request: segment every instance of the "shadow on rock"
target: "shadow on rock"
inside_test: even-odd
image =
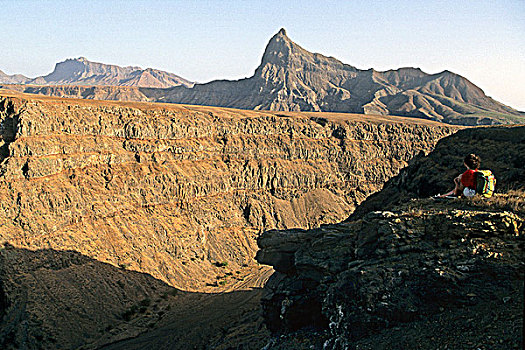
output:
[[[221,349],[243,344],[249,348],[264,346],[264,338],[267,334],[259,313],[261,289],[217,294],[193,293],[178,290],[147,274],[127,270],[97,261],[74,251],[36,250],[19,249],[7,244],[0,252],[0,347],[4,349],[33,349],[50,348],[73,349],[79,348],[90,349],[106,348],[111,349],[133,349],[150,348],[163,349],[210,348]]]

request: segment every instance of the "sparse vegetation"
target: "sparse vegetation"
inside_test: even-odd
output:
[[[475,206],[487,209],[496,210],[505,210],[512,211],[518,213],[525,213],[525,189],[515,189],[509,191],[505,193],[497,193],[492,197],[488,199],[480,196],[476,196],[470,199],[470,203]]]
[[[146,307],[150,305],[151,304],[151,300],[148,298],[146,298],[141,301],[140,301],[139,305],[143,307]]]
[[[228,262],[224,261],[222,262],[215,262],[214,265],[218,267],[226,267],[228,266]]]
[[[137,312],[138,310],[138,306],[136,305],[134,305],[132,306],[121,314],[121,318],[126,321],[129,322]]]

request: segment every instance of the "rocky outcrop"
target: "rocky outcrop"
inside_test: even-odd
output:
[[[523,127],[463,130],[441,141],[430,155],[418,159],[385,185],[385,189],[373,196],[376,207],[365,203],[351,219],[337,225],[322,225],[319,229],[306,230],[268,231],[259,238],[258,261],[273,266],[276,271],[266,286],[267,293],[263,300],[265,318],[270,330],[279,335],[268,344],[267,349],[306,349],[310,347],[328,349],[392,349],[448,347],[458,349],[483,348],[500,349],[519,348],[523,345],[521,336],[523,301],[525,206],[523,182],[523,164],[509,156],[519,157],[525,132]],[[478,142],[486,146],[483,157],[486,165],[493,169],[499,179],[499,193],[489,200],[474,199],[470,200],[440,201],[418,198],[415,188],[421,188],[420,195],[428,195],[424,185],[443,170],[444,164],[461,163],[463,156],[456,156],[456,152],[464,152],[467,145],[475,147]],[[436,185],[445,188],[444,179]],[[402,196],[394,196],[395,191],[400,191]]]
[[[325,349],[344,349],[351,348],[374,349],[433,348],[436,343],[459,349],[466,349],[484,344],[496,349],[519,348],[523,302],[523,267],[522,262],[524,218],[514,213],[473,210],[450,210],[425,201],[425,208],[417,211],[372,212],[359,221],[323,227],[317,230],[288,232],[272,231],[265,233],[259,241],[261,250],[258,254],[259,261],[273,266],[277,271],[265,287],[268,293],[263,302],[266,321],[270,329],[277,333],[289,333],[302,328],[317,329],[312,338],[321,338]],[[278,341],[268,348],[291,349],[293,343],[288,339],[286,347]]]

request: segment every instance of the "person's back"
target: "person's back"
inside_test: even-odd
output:
[[[462,187],[463,185],[463,190],[459,189],[459,193],[455,195],[459,196],[460,193],[467,197],[471,197],[476,194],[477,180],[477,174],[479,166],[481,161],[480,157],[473,154],[468,154],[464,160],[464,165],[468,168],[460,177]]]
[[[467,169],[466,171],[454,179],[455,187],[454,189],[443,195],[437,195],[436,197],[449,197],[451,196],[458,197],[463,194],[466,197],[471,197],[476,194],[477,182],[477,174],[479,166],[481,162],[480,157],[474,154],[470,154],[465,157],[464,161],[464,165]]]

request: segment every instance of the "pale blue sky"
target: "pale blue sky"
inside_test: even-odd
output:
[[[55,63],[67,58],[84,56],[93,61],[122,65],[135,65],[166,70],[191,80],[205,82],[215,79],[237,79],[251,76],[258,65],[267,42],[281,27],[286,28],[289,37],[307,50],[335,57],[358,68],[385,70],[408,66],[418,67],[431,74],[447,69],[464,76],[480,87],[490,96],[517,109],[525,110],[525,0],[387,1],[287,1],[283,0],[251,1],[208,0],[204,1],[60,1],[0,0],[2,48],[0,52],[0,69],[9,74],[19,73],[32,77],[52,72]]]

